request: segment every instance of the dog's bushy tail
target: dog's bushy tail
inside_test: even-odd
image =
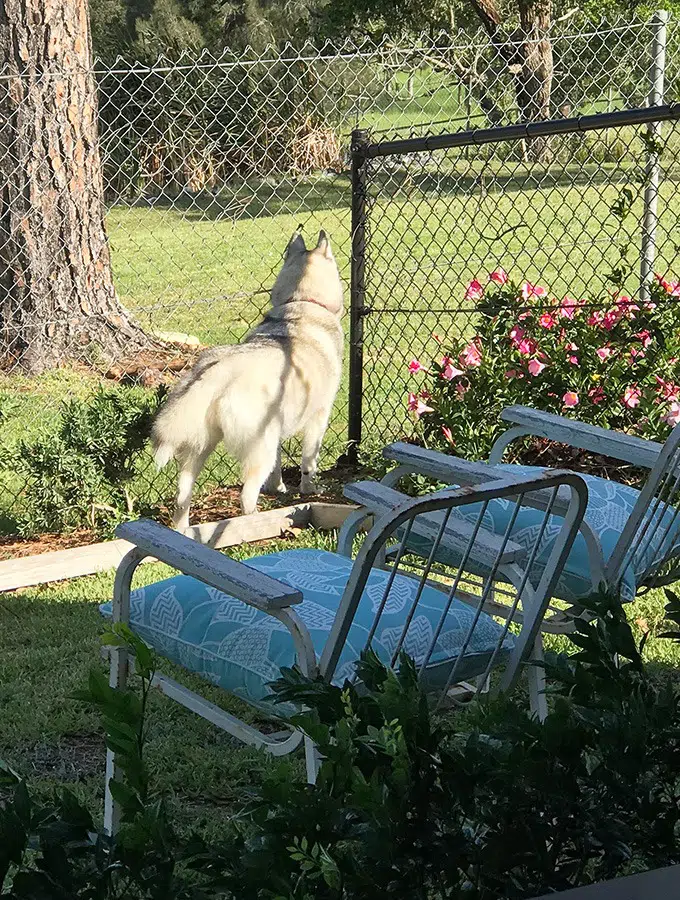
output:
[[[156,466],[161,469],[174,458],[181,460],[201,453],[210,443],[207,421],[209,409],[215,395],[217,385],[213,381],[210,371],[213,367],[216,355],[215,351],[209,351],[201,356],[195,366],[177,385],[158,412],[152,425],[150,440]]]

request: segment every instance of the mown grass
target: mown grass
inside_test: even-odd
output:
[[[0,599],[0,757],[14,765],[41,791],[67,782],[99,816],[101,812],[104,765],[104,748],[98,718],[89,708],[72,699],[73,692],[84,685],[91,667],[104,666],[99,656],[99,636],[104,624],[97,605],[111,598],[113,572],[3,595]],[[149,712],[147,753],[155,786],[167,796],[181,828],[197,827],[209,834],[217,833],[236,803],[241,800],[247,787],[275,766],[281,767],[293,778],[303,777],[300,757],[276,760],[242,745],[203,720],[154,692]],[[160,667],[224,708],[252,721],[259,721],[250,709],[212,686],[163,662]],[[293,546],[334,547],[334,535],[304,531],[293,541],[272,541],[260,546],[246,545],[229,552],[238,559]],[[629,606],[629,615],[638,637],[642,628],[657,632],[663,617],[663,595],[657,591]],[[649,640],[645,654],[651,663],[676,669],[680,661],[680,647],[666,640]],[[171,570],[157,563],[140,568],[135,584],[145,584],[168,576]],[[548,643],[563,649],[567,642],[548,639]]]

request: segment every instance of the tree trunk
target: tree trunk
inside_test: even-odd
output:
[[[551,23],[551,0],[519,0],[520,26],[522,41],[521,66],[520,71],[515,77],[515,90],[519,112],[522,122],[532,122],[550,119],[550,104],[553,75],[553,61],[552,46],[549,34]],[[536,159],[545,160],[549,155],[549,138],[540,138],[532,140],[529,147],[530,155]]]
[[[492,42],[503,58],[513,78],[519,122],[532,122],[550,118],[550,103],[553,73],[553,63],[552,46],[549,34],[552,20],[551,0],[518,0],[520,27],[509,42],[500,29],[501,15],[496,0],[470,0],[470,1]],[[545,159],[549,153],[548,139],[538,139],[531,142],[530,152],[534,159]]]
[[[95,85],[90,66],[90,48],[86,0],[0,0],[0,261],[0,365],[36,374],[74,358],[102,364],[149,343],[117,300],[113,284],[109,250],[105,228],[102,178],[97,139],[97,106]]]

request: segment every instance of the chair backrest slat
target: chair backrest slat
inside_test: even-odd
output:
[[[606,581],[614,586],[618,586],[630,568],[634,574],[637,585],[650,585],[660,578],[662,572],[675,562],[673,568],[677,571],[680,549],[680,424],[674,429],[661,450],[656,463],[649,475],[606,567]]]
[[[483,682],[501,662],[506,666],[502,685],[510,687],[529,651],[585,513],[588,494],[584,480],[573,473],[548,471],[518,482],[516,478],[453,490],[447,490],[413,500],[407,498],[376,521],[357,555],[321,660],[321,673],[332,680],[342,656],[355,616],[366,632],[364,649],[372,648],[385,663],[394,667],[402,651],[412,657],[426,686],[439,694],[440,703],[455,686],[472,678]],[[516,527],[520,511],[538,490],[547,499],[538,522],[518,539]],[[488,519],[497,503],[504,504],[508,521],[502,535],[492,539]],[[433,564],[443,556],[451,561],[449,578],[433,573]],[[559,492],[562,503],[566,493],[570,500],[564,518],[551,515]],[[458,589],[471,572],[477,580],[477,595]],[[493,598],[497,583],[509,587],[503,605]],[[395,504],[393,493],[377,496],[377,502]],[[414,567],[414,539],[418,545],[417,556],[421,564]],[[397,548],[386,552],[387,543],[397,539]],[[386,557],[390,560],[386,571],[378,566]],[[352,634],[352,650],[357,651],[355,630]],[[370,486],[363,484],[360,490],[368,496]]]

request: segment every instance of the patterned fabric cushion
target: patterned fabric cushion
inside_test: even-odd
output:
[[[604,562],[608,562],[640,493],[634,488],[592,475],[582,475],[589,489],[589,500],[584,520],[598,537],[601,544]],[[676,518],[670,510],[659,517],[662,522],[660,527],[651,526],[647,533],[651,539],[648,546],[639,548],[632,562],[625,571],[621,585],[621,598],[625,603],[633,600],[642,577],[654,561],[660,548],[664,552],[669,543],[673,543],[675,553],[680,555],[680,516]],[[585,597],[598,587],[592,583],[589,559],[585,538],[579,532],[559,580],[555,595],[566,601],[572,602]],[[517,516],[510,537],[522,546],[533,547],[537,530],[543,522],[543,512],[522,506]],[[500,498],[489,502],[483,525],[498,534],[504,535],[516,503],[511,498]],[[546,528],[543,543],[532,578],[535,583],[542,570],[541,564],[547,561],[562,523],[559,517],[552,516]],[[471,504],[455,508],[450,515],[475,523],[481,510],[481,504]],[[500,468],[532,475],[544,470],[539,467],[521,466],[513,464],[503,464]],[[427,544],[416,536],[411,536],[408,544],[422,555],[428,555],[430,548]],[[438,553],[440,561],[455,566],[459,562],[449,554]],[[654,546],[653,536],[658,534],[657,545],[663,540],[664,547]],[[664,531],[670,526],[669,538],[663,539]]]
[[[294,645],[287,629],[276,619],[188,576],[177,576],[132,592],[130,618],[134,631],[162,655],[251,703],[259,704],[269,695],[268,684],[279,676],[281,667],[291,667],[295,661]],[[245,564],[301,590],[304,600],[294,608],[310,632],[317,658],[321,655],[353,564],[344,557],[322,550],[294,550],[252,558]],[[374,568],[369,577],[339,662],[334,681],[341,683],[354,672],[354,665],[365,645],[390,574]],[[419,583],[399,574],[394,580],[372,645],[380,657],[388,663],[399,639]],[[473,623],[474,610],[460,601],[453,601],[431,658],[432,675],[439,683],[447,675],[446,660],[455,659]],[[416,661],[424,659],[443,609],[446,594],[426,586],[409,627],[404,648]],[[482,614],[474,630],[457,680],[484,673],[489,657],[502,637],[502,628],[491,618]],[[505,635],[501,658],[514,646],[512,636]],[[99,607],[104,615],[111,616],[111,603]]]

